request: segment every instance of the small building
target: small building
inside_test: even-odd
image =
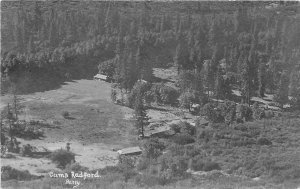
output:
[[[121,155],[127,156],[130,155],[140,155],[142,153],[142,149],[141,151],[140,147],[136,146],[138,147],[131,147],[122,149],[117,151],[121,157]]]
[[[191,104],[190,109],[191,112],[197,114],[195,113],[199,113],[201,106],[198,104]]]
[[[144,132],[144,137],[166,137],[174,135],[175,133],[170,127],[169,125],[165,125],[167,126],[163,126],[152,129],[154,130],[149,130]]]
[[[196,121],[198,121],[198,125],[201,126],[208,126],[209,122],[209,121],[203,118],[200,119]]]
[[[96,74],[94,77],[94,80],[99,80],[108,81],[109,77],[108,79],[108,76],[100,74]]]

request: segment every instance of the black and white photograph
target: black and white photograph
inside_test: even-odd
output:
[[[281,0],[273,1],[210,0],[204,1],[169,0],[1,0],[1,94],[0,98],[1,162],[1,189],[62,189],[66,188],[89,189],[300,189],[300,1]]]

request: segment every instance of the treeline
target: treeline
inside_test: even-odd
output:
[[[259,3],[236,2],[212,3],[186,2],[186,11],[178,10],[180,3],[152,3],[136,2],[132,3],[112,2],[89,2],[81,3],[75,8],[71,5],[64,5],[48,6],[50,2],[19,2],[17,10],[8,14],[12,22],[5,25],[6,38],[15,44],[14,52],[4,53],[1,71],[9,74],[16,70],[28,70],[32,68],[46,68],[52,72],[54,68],[60,68],[66,65],[70,68],[79,64],[84,68],[84,64],[76,61],[79,57],[85,62],[86,66],[95,67],[100,63],[99,67],[100,71],[110,76],[125,89],[130,91],[138,79],[152,81],[152,67],[157,66],[166,67],[173,63],[178,68],[178,74],[184,78],[188,75],[193,75],[193,86],[182,90],[196,91],[209,94],[213,91],[217,98],[228,98],[223,92],[231,86],[235,86],[242,91],[243,101],[249,103],[251,96],[256,95],[264,96],[265,91],[273,92],[279,89],[277,100],[284,103],[288,96],[288,89],[295,91],[299,90],[298,82],[299,76],[299,18],[295,16],[298,10],[298,2],[292,2],[288,4],[266,2]],[[63,77],[72,77],[69,69],[59,69]],[[224,4],[231,9],[221,11]],[[189,8],[194,6],[200,9],[194,10],[189,12]],[[204,6],[208,11],[202,11]],[[287,82],[286,76],[290,76]],[[286,88],[289,84],[291,88]]]

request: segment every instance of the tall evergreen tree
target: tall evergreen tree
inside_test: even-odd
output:
[[[49,36],[49,38],[50,46],[55,47],[57,45],[58,39],[58,33],[56,25],[57,26],[54,10],[53,8],[51,11],[50,23]]]
[[[135,125],[135,126],[138,130],[138,132],[140,137],[144,137],[144,129],[148,124],[149,126],[149,121],[148,123],[149,118],[147,116],[146,110],[144,106],[143,101],[142,94],[137,94],[136,97],[134,107]]]
[[[35,51],[35,45],[33,40],[33,36],[30,36],[29,43],[28,42],[27,52],[30,53],[34,53]]]
[[[35,5],[33,19],[34,27],[34,31],[37,32],[39,31],[43,23],[42,12],[40,6],[38,2],[35,2]]]
[[[286,103],[288,102],[289,98],[288,99],[289,85],[289,76],[287,72],[288,71],[283,71],[281,75],[280,81],[277,92],[274,99],[282,106]]]
[[[250,69],[249,62],[247,57],[245,57],[243,63],[241,71],[242,71],[241,74],[242,85],[240,86],[242,87],[241,90],[243,99],[243,103],[247,103],[250,107],[250,100],[251,96],[250,95],[251,91],[250,84]]]
[[[259,64],[258,73],[259,89],[259,95],[262,97],[264,97],[266,85],[266,64],[263,57],[260,57]]]
[[[23,52],[24,49],[23,36],[21,28],[21,26],[17,26],[16,35],[18,50],[21,52]]]

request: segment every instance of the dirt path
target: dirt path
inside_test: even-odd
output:
[[[21,146],[25,144],[30,144],[37,147],[43,147],[52,151],[61,148],[65,148],[67,142],[71,143],[71,151],[77,154],[75,158],[78,163],[91,169],[102,168],[108,165],[115,165],[117,162],[117,153],[111,149],[118,149],[124,147],[132,146],[135,141],[135,137],[131,133],[132,126],[130,121],[126,120],[124,115],[131,114],[131,109],[113,104],[110,100],[110,84],[105,82],[92,80],[79,80],[72,82],[67,82],[60,89],[20,96],[25,107],[20,119],[31,120],[41,120],[50,123],[49,127],[42,127],[45,133],[45,137],[38,140],[29,140],[17,139],[21,142]],[[23,170],[29,170],[31,173],[40,174],[40,169],[49,170],[55,169],[55,166],[49,160],[42,158],[38,159],[34,158],[16,156],[16,159],[2,159],[2,165],[9,165],[15,168]],[[1,98],[1,107],[5,106],[9,99],[8,95]],[[63,110],[70,113],[70,118],[66,119],[62,115]]]

